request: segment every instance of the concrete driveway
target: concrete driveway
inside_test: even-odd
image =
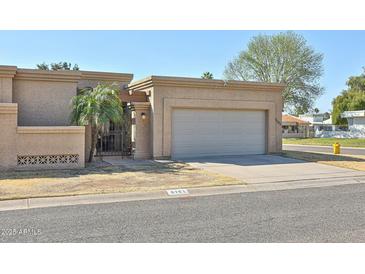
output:
[[[228,156],[212,157],[189,159],[184,159],[184,161],[193,166],[199,168],[212,172],[218,173],[233,177],[237,179],[242,180],[249,184],[273,183],[278,182],[284,182],[302,180],[327,179],[334,178],[338,179],[342,178],[360,176],[364,176],[365,172],[358,171],[316,163],[302,161],[300,160],[273,155],[250,155],[246,156]]]

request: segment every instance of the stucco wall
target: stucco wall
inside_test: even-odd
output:
[[[20,169],[47,168],[83,168],[85,163],[84,154],[85,131],[84,127],[17,127],[17,168]],[[22,159],[23,157],[26,163],[22,163]]]
[[[100,83],[113,83],[117,84],[122,90],[128,84],[129,84],[133,77],[133,74],[123,73],[104,72],[88,71],[81,71],[81,78],[78,82],[78,83],[77,87],[81,89],[83,88],[90,87],[94,87],[98,85]]]
[[[0,170],[23,169],[68,168],[79,168],[84,167],[84,153],[85,131],[84,127],[63,127],[58,126],[50,127],[46,126],[38,127],[21,127],[17,126],[17,104],[13,104],[0,103],[0,126],[1,130],[0,139]]]
[[[0,103],[0,163],[0,170],[4,169],[8,169],[14,166],[14,164],[16,161],[16,155],[15,151],[16,145],[16,139],[17,117],[17,105],[10,103]]]
[[[134,159],[146,159],[151,158],[152,154],[151,133],[151,115],[150,110],[151,106],[149,102],[138,102],[134,104],[134,110],[132,113],[132,122],[133,120],[132,129],[132,136],[133,153]]]
[[[4,66],[0,65],[0,103],[12,103],[12,96],[13,90],[12,92],[13,87],[12,82],[13,84],[13,78],[16,73],[16,67],[14,66]]]
[[[224,108],[249,109],[268,110],[270,105],[258,104],[258,102],[271,103],[274,105],[274,109],[269,111],[268,126],[273,126],[274,130],[269,131],[268,138],[268,153],[281,151],[281,139],[282,129],[280,124],[282,112],[281,106],[282,104],[281,93],[269,91],[249,91],[222,89],[217,90],[206,88],[162,87],[154,86],[153,113],[153,124],[154,128],[153,139],[153,157],[166,157],[170,156],[172,146],[163,141],[171,139],[171,130],[164,125],[164,114],[164,102],[166,105],[166,99],[187,99],[192,101],[186,105],[197,108],[212,108],[219,109]],[[199,104],[194,105],[197,99],[201,100]],[[246,106],[239,103],[248,103]]]
[[[12,78],[0,78],[0,102],[5,103],[12,103]]]
[[[282,114],[282,98],[281,91],[283,87],[270,87],[258,84],[254,87],[250,88],[250,84],[245,85],[237,82],[227,86],[221,81],[201,81],[196,79],[172,78],[157,77],[155,84],[153,75],[149,81],[147,78],[146,83],[138,82],[130,86],[131,90],[135,89],[140,91],[142,90],[149,94],[149,99],[151,103],[151,139],[153,155],[154,158],[167,158],[171,156],[171,113],[174,108],[233,109],[238,109],[263,110],[267,111],[267,153],[281,152],[282,148],[282,128],[281,124]],[[240,85],[244,86],[240,89]]]
[[[77,71],[46,71],[27,69],[18,69],[13,80],[12,102],[18,103],[18,122],[20,126],[63,126],[70,125],[71,101],[73,96],[77,95],[77,88],[94,87],[99,83],[116,83],[122,88],[130,82],[133,76],[132,74],[101,72]],[[1,92],[0,95],[9,97],[8,93]],[[8,80],[2,80],[5,84],[9,86]]]
[[[14,79],[13,98],[13,102],[18,103],[19,112],[18,121],[20,126],[63,126],[70,125],[71,100],[76,94],[77,83],[69,82],[38,81],[32,80],[20,80]]]
[[[27,168],[75,168],[84,166],[85,155],[90,149],[90,132],[85,133],[85,127],[70,127],[71,100],[77,93],[77,88],[94,87],[100,82],[117,83],[122,88],[130,82],[133,77],[133,74],[86,71],[48,71],[33,69],[20,69],[14,66],[0,66],[0,127],[2,132],[0,136],[0,169]],[[126,98],[133,100],[134,96],[125,95]],[[26,164],[19,166],[19,161]],[[140,95],[138,100],[144,99]],[[45,166],[44,161],[48,162]]]

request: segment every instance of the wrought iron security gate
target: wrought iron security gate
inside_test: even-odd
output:
[[[98,136],[98,140],[96,150],[96,156],[130,156],[132,151],[131,132],[131,123],[132,125],[131,116],[131,110],[128,106],[124,106],[123,120],[120,124],[116,124],[112,122],[107,123],[104,127],[102,134]]]

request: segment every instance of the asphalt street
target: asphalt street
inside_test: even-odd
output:
[[[283,144],[283,150],[296,151],[304,151],[323,152],[332,153],[334,149],[330,146],[320,146],[300,145],[287,145]],[[365,149],[363,148],[351,148],[341,147],[341,154],[358,155],[365,155]]]
[[[365,242],[365,184],[290,190],[245,193],[199,197],[194,197],[101,204],[55,207],[0,212],[0,242]]]

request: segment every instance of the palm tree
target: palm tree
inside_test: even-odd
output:
[[[210,72],[204,72],[201,77],[203,79],[213,79],[213,74]]]
[[[117,85],[98,84],[95,88],[86,88],[81,90],[72,100],[72,107],[71,120],[73,124],[84,126],[89,124],[91,127],[91,148],[88,162],[92,162],[96,147],[98,135],[101,134],[104,125],[110,121],[117,123],[122,121],[123,109],[121,101],[119,97],[119,89]]]

